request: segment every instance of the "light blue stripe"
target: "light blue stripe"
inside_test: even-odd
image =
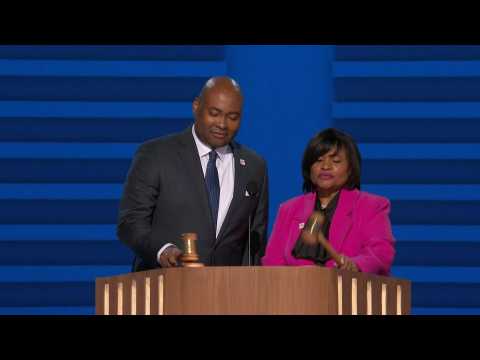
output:
[[[24,225],[0,225],[0,241],[87,241],[114,241],[117,239],[116,232],[116,224],[106,225],[48,225],[26,224]]]
[[[123,189],[123,184],[0,184],[0,199],[40,199],[63,200],[75,200],[79,199],[84,200],[109,199],[120,199]]]
[[[363,159],[439,159],[443,160],[450,159],[480,159],[480,144],[393,144],[380,144],[382,143],[368,144],[359,144],[359,148]]]
[[[480,315],[480,308],[439,308],[433,307],[429,308],[417,307],[411,307],[411,315]]]
[[[61,117],[86,118],[91,117],[132,118],[158,117],[161,118],[188,118],[192,117],[192,106],[190,102],[111,102],[55,101],[0,101],[0,117],[27,117],[38,118]]]
[[[0,307],[0,315],[95,315],[95,307]]]
[[[0,266],[0,282],[88,282],[93,281],[98,277],[106,277],[126,274],[131,271],[131,265],[123,266]]]
[[[131,159],[140,144],[132,143],[25,143],[13,142],[11,143],[0,143],[0,158],[19,159],[17,158],[40,159],[47,158],[50,159]]]
[[[463,226],[447,225],[393,225],[392,230],[397,241],[413,241],[444,242],[455,242],[459,241],[468,242],[480,242],[480,226],[475,226],[467,225]]]
[[[388,185],[370,184],[372,185],[362,185],[362,190],[386,197],[390,200],[441,200],[446,201],[453,200],[476,201],[480,200],[480,185],[451,184],[447,185],[440,185],[436,184],[428,185],[409,185],[411,184],[401,185],[396,184]]]
[[[83,61],[69,60],[0,60],[0,76],[70,76],[74,77],[85,76],[133,77],[208,77],[222,75],[226,74],[226,63],[218,61],[95,61],[87,60]]]
[[[394,266],[392,269],[392,276],[403,279],[411,280],[413,282],[422,282],[445,283],[451,282],[452,283],[480,283],[480,267],[438,267],[404,266]]]
[[[335,118],[375,119],[373,118],[388,119],[401,119],[436,118],[440,119],[463,118],[476,118],[480,117],[480,102],[334,102],[332,114],[334,119]]]
[[[480,61],[336,61],[333,65],[333,71],[334,77],[465,77],[480,76]]]

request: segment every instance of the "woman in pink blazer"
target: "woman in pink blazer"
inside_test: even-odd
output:
[[[389,275],[395,252],[394,243],[389,216],[390,204],[389,199],[360,191],[360,171],[361,157],[357,146],[350,136],[336,129],[327,129],[312,138],[305,151],[302,164],[304,182],[303,187],[305,194],[281,203],[262,264],[266,266],[294,266],[317,265],[384,275]],[[342,261],[337,265],[320,244],[307,244],[300,239],[301,232],[313,211],[321,211],[325,220],[320,230],[332,247],[341,254]]]

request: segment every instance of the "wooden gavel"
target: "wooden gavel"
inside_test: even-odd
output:
[[[317,211],[314,211],[308,220],[302,231],[301,237],[304,242],[309,245],[315,245],[316,243],[320,243],[337,264],[338,266],[343,265],[343,257],[335,250],[325,238],[321,231],[321,227],[326,219],[323,214]]]

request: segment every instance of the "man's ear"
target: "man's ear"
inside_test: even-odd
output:
[[[192,110],[194,115],[196,115],[198,112],[200,108],[200,99],[197,97],[196,97],[193,102],[192,105]]]

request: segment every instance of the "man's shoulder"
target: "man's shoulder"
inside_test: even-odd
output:
[[[254,150],[242,144],[236,143],[233,144],[234,148],[236,148],[239,153],[239,157],[247,162],[253,163],[255,165],[261,167],[266,167],[266,160]]]
[[[142,143],[138,148],[141,149],[151,151],[163,151],[174,148],[180,144],[185,139],[188,134],[187,131],[183,131],[183,132],[171,134],[159,137],[149,139]]]

